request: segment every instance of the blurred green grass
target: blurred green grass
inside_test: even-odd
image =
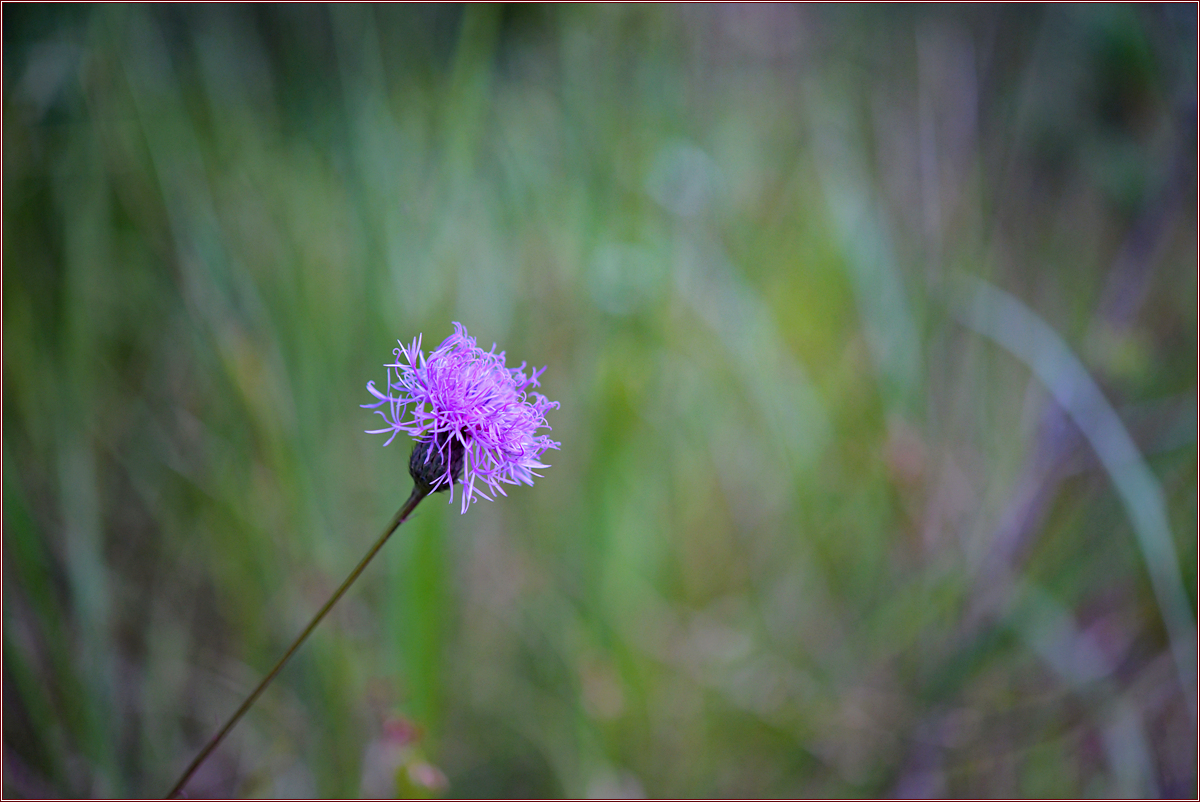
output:
[[[193,796],[711,796],[1187,796],[1196,794],[1194,690],[1182,691],[1163,614],[1121,496],[1079,432],[1024,363],[956,318],[954,288],[965,275],[984,279],[1024,302],[1072,348],[1118,413],[1162,491],[1193,628],[1196,602],[1195,8],[1105,7],[111,6],[4,5],[4,793],[11,796],[160,795],[348,572],[407,493],[407,445],[367,436],[366,381],[380,379],[396,338],[438,342],[458,319],[478,338],[540,367],[560,450],[538,484],[466,514],[425,503],[193,781]]]

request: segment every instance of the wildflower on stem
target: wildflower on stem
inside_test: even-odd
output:
[[[504,353],[479,349],[460,324],[455,323],[455,332],[426,358],[420,348],[421,338],[394,350],[395,363],[388,365],[387,392],[380,392],[371,381],[366,387],[379,401],[363,406],[374,409],[389,426],[368,433],[391,433],[386,446],[402,431],[416,438],[409,462],[415,488],[372,547],[320,609],[280,659],[213,737],[204,745],[166,796],[179,796],[197,770],[244,715],[411,512],[429,493],[450,490],[452,501],[454,484],[462,483],[462,513],[477,497],[490,499],[487,490],[504,494],[501,484],[532,484],[535,469],[548,467],[539,461],[544,451],[561,445],[536,431],[549,428],[543,413],[558,404],[531,390],[544,368],[526,375],[524,362],[519,368],[506,368]]]

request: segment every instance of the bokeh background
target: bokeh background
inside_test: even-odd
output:
[[[188,793],[221,796],[1192,796],[1196,795],[1196,6],[833,7],[751,6],[5,6],[3,10],[3,789],[6,796],[160,796],[354,565],[409,491],[407,443],[369,435],[367,380],[381,381],[397,339],[438,343],[459,320],[483,343],[540,367],[559,450],[538,484],[461,515],[440,496],[420,508],[196,777]]]

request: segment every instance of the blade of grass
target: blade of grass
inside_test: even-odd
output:
[[[1048,324],[1015,297],[981,280],[970,279],[956,312],[964,325],[996,342],[1029,366],[1084,434],[1111,478],[1130,519],[1151,580],[1152,587],[1169,636],[1170,644],[1193,726],[1196,722],[1196,656],[1195,622],[1192,617],[1170,532],[1164,493],[1121,420],[1085,367],[1062,339]]]

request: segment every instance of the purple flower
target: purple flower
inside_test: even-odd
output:
[[[387,392],[380,392],[371,381],[366,388],[378,401],[361,406],[374,409],[388,425],[369,434],[391,433],[385,447],[402,431],[417,440],[409,465],[416,481],[425,481],[433,491],[450,490],[459,482],[464,486],[461,507],[463,514],[476,498],[493,499],[487,492],[505,494],[501,483],[532,485],[536,469],[549,467],[539,461],[545,450],[561,446],[536,430],[550,428],[544,417],[546,410],[560,406],[528,388],[539,387],[538,378],[545,368],[525,374],[525,362],[515,369],[505,367],[505,352],[483,351],[457,321],[454,332],[425,358],[419,336],[408,346],[394,349],[395,362],[388,365]]]

